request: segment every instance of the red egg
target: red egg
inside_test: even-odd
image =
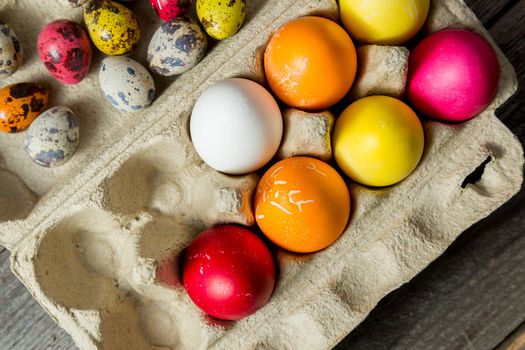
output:
[[[162,20],[167,21],[172,19],[178,16],[185,14],[190,6],[191,0],[150,0],[151,4],[156,12]]]
[[[197,306],[209,315],[222,320],[238,320],[252,314],[265,305],[268,301],[273,291],[275,283],[275,267],[273,257],[266,245],[257,235],[242,227],[231,225],[225,225],[208,229],[195,238],[186,252],[183,264],[183,283],[190,297]]]
[[[88,35],[81,26],[74,22],[67,20],[58,20],[50,23],[43,28],[39,35],[37,44],[39,55],[42,61],[51,74],[60,82],[66,84],[76,84],[83,80],[89,71],[92,55],[92,51]]]
[[[460,122],[473,118],[484,110],[490,103],[496,94],[498,88],[500,72],[498,60],[495,52],[491,45],[480,35],[466,30],[443,30],[426,38],[415,48],[410,57],[407,90],[408,97],[415,107],[429,117],[446,122]]]

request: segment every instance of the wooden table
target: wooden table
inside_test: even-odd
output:
[[[336,349],[499,349],[525,350],[525,189],[492,215],[468,230],[439,258],[410,282],[385,298],[359,327],[346,337]],[[0,247],[0,350],[61,349],[76,348],[70,337],[55,325],[9,270],[9,253]],[[466,0],[470,5],[516,68],[520,83],[520,90],[499,112],[499,118],[525,143],[525,0]]]

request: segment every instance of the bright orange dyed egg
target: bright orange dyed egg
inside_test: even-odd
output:
[[[255,210],[256,220],[261,230],[273,243],[287,250],[302,253],[314,252],[325,248],[334,242],[343,232],[347,224],[350,213],[350,195],[347,187],[341,176],[331,166],[317,159],[306,157],[296,157],[282,160],[270,168],[262,178],[257,188],[255,199]]]
[[[325,109],[335,104],[346,95],[353,83],[356,73],[356,51],[351,39],[342,27],[330,20],[320,17],[309,16],[296,19],[283,26],[274,33],[265,51],[264,63],[267,80],[272,90],[282,101],[290,106],[302,109],[313,110]]]

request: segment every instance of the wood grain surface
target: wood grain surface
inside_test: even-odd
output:
[[[523,189],[517,196],[489,217],[463,233],[447,251],[414,279],[382,300],[365,321],[335,348],[340,349],[473,349],[525,350],[525,193]],[[60,329],[32,298],[25,288],[9,270],[9,252],[0,247],[0,350],[63,349],[75,349],[70,337]],[[525,0],[467,0],[515,67],[520,81],[519,91],[497,114],[525,145]]]
[[[525,349],[525,323],[521,324],[512,334],[508,336],[506,340],[499,345],[496,350],[521,350]]]

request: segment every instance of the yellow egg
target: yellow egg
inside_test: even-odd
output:
[[[341,19],[348,32],[355,38],[363,43],[386,45],[399,45],[404,43],[413,37],[422,27],[427,17],[430,5],[430,0],[339,0]]]
[[[333,143],[334,156],[341,169],[353,180],[365,185],[379,187],[392,185],[404,179],[415,169],[421,158],[424,148],[424,133],[421,123],[413,110],[404,103],[391,97],[383,96],[373,96],[364,98],[353,103],[339,117],[334,128]]]
[[[197,0],[196,7],[198,17],[206,32],[212,37],[219,40],[225,39],[235,34],[240,28],[244,21],[246,13],[246,0]]]
[[[108,55],[123,55],[133,50],[137,44],[140,38],[140,29],[138,21],[136,17],[131,10],[120,4],[107,0],[92,0],[84,7],[84,18],[90,37],[97,48],[104,53]]]

